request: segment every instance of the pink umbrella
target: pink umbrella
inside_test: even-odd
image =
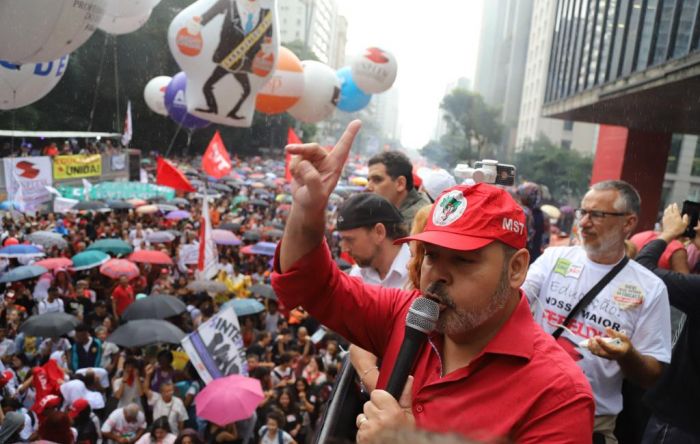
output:
[[[47,268],[49,270],[53,270],[64,269],[74,266],[71,260],[67,258],[50,258],[38,261],[33,264]]]
[[[130,280],[140,275],[140,271],[137,265],[130,261],[123,259],[111,259],[100,267],[100,273],[113,279],[118,279],[124,275]]]
[[[173,262],[170,256],[165,253],[161,251],[151,250],[138,250],[131,254],[128,258],[129,261],[135,262],[155,264],[164,265],[172,265]]]
[[[214,241],[217,245],[233,245],[231,246],[240,245],[242,242],[236,235],[230,231],[221,229],[212,229],[212,237]]]
[[[232,375],[213,380],[195,397],[196,412],[197,416],[222,426],[229,424],[233,422],[251,417],[260,403],[265,398],[259,380],[239,375]]]

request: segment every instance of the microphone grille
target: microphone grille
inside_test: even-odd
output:
[[[424,297],[417,297],[412,303],[407,314],[406,321],[406,325],[427,334],[431,333],[435,329],[439,314],[439,305],[434,301]]]

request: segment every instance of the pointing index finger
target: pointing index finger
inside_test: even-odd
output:
[[[348,124],[343,134],[329,154],[334,160],[341,161],[344,165],[355,138],[360,129],[362,124],[360,120],[354,120]]]

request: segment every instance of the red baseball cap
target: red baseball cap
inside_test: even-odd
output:
[[[497,240],[516,249],[525,248],[527,240],[526,218],[522,209],[505,190],[489,184],[479,183],[475,185],[460,185],[449,188],[440,195],[431,209],[424,231],[415,235],[396,240],[396,244],[414,240],[420,241],[446,248],[464,251],[475,250],[483,247]]]
[[[69,415],[71,419],[75,419],[81,412],[89,406],[89,402],[83,398],[79,398],[73,402],[68,411],[68,415]]]

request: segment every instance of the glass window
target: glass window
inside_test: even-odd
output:
[[[611,66],[607,80],[615,80],[618,76],[618,71],[620,66],[620,62],[622,58],[622,48],[627,36],[625,28],[628,14],[629,0],[622,0],[619,5],[619,10],[617,16],[617,22],[614,29],[614,40],[612,53]]]
[[[563,124],[563,129],[567,131],[571,131],[573,128],[574,122],[570,120],[565,120]]]
[[[659,0],[648,0],[647,7],[645,12],[639,51],[636,66],[636,70],[642,70],[648,66],[648,61],[654,29],[655,16],[656,14]]]
[[[632,3],[632,9],[630,15],[629,27],[626,31],[627,39],[623,56],[623,64],[621,72],[622,77],[631,73],[633,69],[632,63],[633,64],[636,41],[640,27],[640,22],[643,0],[634,0]]]
[[[683,138],[683,136],[679,134],[674,134],[672,137],[671,145],[667,161],[666,170],[667,173],[675,174],[678,168],[680,152]]]
[[[590,61],[589,60],[593,36],[593,32],[595,9],[597,2],[591,0],[588,4],[588,13],[583,42],[583,51],[582,60],[579,72],[578,85],[579,90],[587,88],[587,82],[586,73]]]
[[[594,33],[592,53],[589,74],[587,84],[588,88],[594,86],[599,62],[600,62],[600,42],[602,38],[606,7],[607,0],[598,0],[598,13],[596,19],[596,23]]]
[[[600,63],[598,74],[598,85],[606,82],[606,72],[608,65],[608,58],[612,47],[613,27],[617,26],[615,19],[615,14],[618,0],[610,0],[608,6],[607,14],[605,20],[605,26],[603,32],[603,39]]]
[[[561,143],[561,147],[566,150],[571,150],[572,141],[570,140],[562,140]]]
[[[666,61],[666,54],[669,46],[676,0],[663,0],[661,8],[662,8],[657,35],[656,45],[654,49],[653,64],[657,64]]]
[[[700,136],[697,141],[696,145],[693,162],[691,170],[691,175],[696,176],[700,176]]]
[[[694,24],[698,6],[700,0],[684,0],[678,26],[673,54],[674,58],[683,56],[689,53]]]

